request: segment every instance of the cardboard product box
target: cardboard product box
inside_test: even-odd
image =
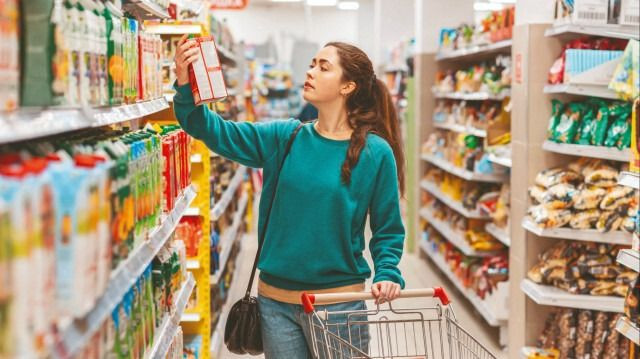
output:
[[[621,25],[640,26],[640,0],[621,0],[620,14],[619,18],[619,22]]]
[[[607,24],[608,20],[608,16],[609,0],[575,0],[572,15],[572,22],[574,23],[598,25],[603,24]]]
[[[221,65],[214,38],[210,36],[192,39],[197,42],[200,52],[200,58],[189,66],[190,77],[190,81],[195,103],[197,105],[205,103],[215,102],[223,99],[228,96],[227,90],[222,71]]]

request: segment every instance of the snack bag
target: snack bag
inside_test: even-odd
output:
[[[564,104],[559,100],[553,99],[552,102],[552,113],[549,124],[547,134],[548,132],[548,139],[553,139],[555,129],[559,123],[561,114],[564,108]]]
[[[200,52],[200,58],[189,66],[190,80],[195,103],[197,105],[218,101],[227,97],[228,95],[215,42],[213,36],[203,37],[194,39],[198,45]]]
[[[581,125],[576,138],[576,143],[582,145],[591,145],[592,133],[596,124],[596,117],[598,109],[601,105],[604,106],[604,102],[600,100],[595,100],[590,101],[590,106],[587,107],[584,114]]]
[[[592,133],[591,144],[595,146],[602,146],[606,137],[606,132],[609,126],[610,120],[610,112],[611,108],[602,103],[598,110],[598,115],[597,113],[595,124],[592,128]]]
[[[628,104],[619,104],[611,107],[610,116],[613,120],[613,121],[607,133],[604,145],[608,147],[612,147],[616,146],[620,149],[628,148],[630,145],[631,136],[630,132],[631,128],[630,120],[631,108]],[[626,147],[622,146],[626,145]]]
[[[640,46],[638,40],[631,39],[628,43],[623,55],[622,60],[618,65],[614,73],[614,75],[609,85],[609,88],[615,91],[624,99],[631,99],[639,97],[640,79],[639,70],[640,66],[639,62],[640,52]]]
[[[570,103],[565,109],[561,116],[558,124],[555,128],[554,132],[553,141],[560,143],[572,143],[580,126],[580,119],[585,105],[581,103]]]

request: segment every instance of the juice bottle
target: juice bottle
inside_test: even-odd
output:
[[[104,15],[106,22],[107,49],[108,75],[108,96],[110,105],[117,105],[123,102],[124,59],[123,56],[123,34],[122,15],[117,8],[111,7],[109,1],[104,11]]]

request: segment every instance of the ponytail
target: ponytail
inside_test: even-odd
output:
[[[389,91],[384,82],[376,78],[373,71],[372,63],[364,52],[355,46],[339,42],[332,42],[325,45],[337,48],[344,74],[344,80],[356,82],[356,88],[349,96],[346,102],[350,124],[353,129],[346,158],[341,169],[341,177],[344,183],[350,183],[352,170],[357,165],[368,134],[372,133],[381,137],[390,145],[395,158],[398,182],[400,193],[404,196],[405,188],[405,161],[399,120]]]

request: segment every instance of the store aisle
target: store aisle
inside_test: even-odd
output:
[[[407,288],[419,288],[439,285],[445,288],[452,301],[456,316],[463,327],[475,337],[500,359],[508,357],[498,345],[498,329],[488,326],[479,314],[475,312],[473,308],[456,290],[452,283],[441,274],[439,270],[426,259],[422,258],[418,253],[406,254],[402,257],[401,268],[407,284]],[[235,301],[242,297],[251,269],[252,261],[257,248],[256,235],[248,235],[243,238],[243,247],[240,256],[236,274],[230,295],[230,300]],[[419,299],[399,301],[400,306],[406,308],[425,306]],[[246,357],[229,353],[224,346],[218,356],[213,357],[217,359],[232,359]],[[430,305],[435,302],[430,301],[425,305]],[[256,358],[263,358],[262,355]]]

